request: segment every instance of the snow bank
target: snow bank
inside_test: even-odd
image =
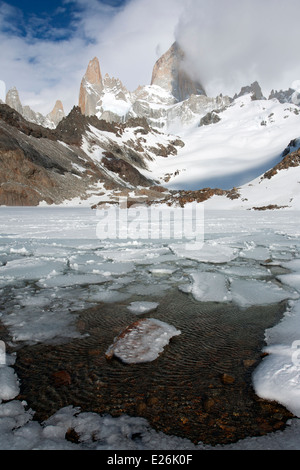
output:
[[[0,365],[0,402],[14,399],[18,395],[20,390],[19,386],[19,382],[16,374],[13,368],[4,365]]]
[[[114,240],[102,242],[96,238],[97,219],[91,209],[15,208],[2,208],[0,212],[0,293],[2,297],[1,321],[7,328],[12,340],[17,343],[54,342],[80,336],[76,328],[76,312],[98,302],[117,302],[126,300],[134,315],[145,313],[150,303],[172,286],[180,287],[200,301],[234,302],[242,306],[269,304],[290,298],[289,305],[281,323],[266,331],[266,357],[252,377],[256,393],[264,398],[277,400],[300,417],[300,377],[299,373],[300,311],[300,240],[299,215],[280,211],[275,213],[233,212],[205,212],[205,242],[201,248],[179,242],[170,245],[156,240],[119,242]],[[12,364],[9,359],[0,369],[0,449],[90,449],[203,449],[203,444],[195,446],[188,441],[154,432],[145,420],[127,417],[115,418],[82,412],[74,407],[63,408],[45,423],[33,421],[34,411],[28,409],[26,403],[17,401],[19,383]],[[171,338],[181,333],[173,326],[148,318],[148,326],[141,329],[140,334],[127,336],[126,341],[118,343],[125,360],[155,360],[168,344]],[[247,439],[227,448],[290,448],[299,449],[300,427],[298,420],[293,420],[285,432],[280,432],[261,438]],[[79,445],[66,441],[65,434],[71,428],[79,434]],[[132,437],[140,432],[141,436],[138,441]],[[281,267],[291,271],[284,275]],[[141,300],[134,304],[137,294]],[[275,280],[273,270],[279,273]]]

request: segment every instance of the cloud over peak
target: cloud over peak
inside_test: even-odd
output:
[[[102,73],[119,78],[128,89],[133,91],[140,85],[150,84],[154,63],[166,51],[176,39],[186,54],[188,71],[203,84],[208,94],[215,96],[220,93],[231,95],[257,79],[267,94],[272,88],[289,87],[294,80],[300,79],[300,67],[298,59],[298,19],[300,15],[300,5],[298,0],[242,0],[163,0],[117,0],[108,2],[104,0],[65,0],[53,2],[49,15],[39,12],[31,13],[25,22],[25,12],[0,0],[0,48],[1,80],[5,81],[7,88],[17,86],[22,102],[45,114],[49,113],[57,99],[62,100],[67,113],[78,100],[80,83],[89,61],[95,56],[99,58]]]
[[[191,70],[204,84],[207,90],[213,94],[224,93],[232,94],[242,86],[258,80],[267,91],[274,87],[291,85],[291,81],[300,77],[300,66],[297,58],[299,37],[298,20],[300,12],[300,5],[298,0],[287,0],[283,2],[279,0],[212,0],[208,2],[204,0],[189,0],[184,13],[180,18],[176,31],[176,39],[185,51]]]

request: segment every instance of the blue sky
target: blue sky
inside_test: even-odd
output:
[[[132,91],[139,86],[150,83],[153,66],[159,55],[167,50],[174,40],[175,27],[187,0],[110,0],[55,0],[39,1],[0,0],[0,80],[4,81],[7,89],[16,86],[23,104],[29,105],[35,110],[44,113],[50,112],[57,99],[62,100],[67,113],[78,101],[80,83],[89,61],[97,55],[99,59],[102,73],[117,77]]]
[[[26,37],[29,33],[33,38],[40,39],[48,39],[50,36],[52,40],[59,40],[71,37],[74,33],[74,26],[76,19],[80,18],[80,13],[85,9],[84,5],[72,0],[67,1],[59,0],[9,0],[0,2],[13,7],[9,16],[10,27],[15,28],[21,36]],[[126,5],[126,0],[102,0],[97,2],[105,7],[117,10]]]
[[[57,99],[62,101],[67,112],[78,103],[79,87],[89,61],[96,55],[99,59],[102,74],[118,77],[129,90],[133,91],[140,85],[150,84],[153,66],[158,57],[168,49],[175,40],[179,41],[187,55],[190,72],[203,83],[209,95],[214,96],[220,93],[232,95],[242,87],[258,80],[266,94],[273,89],[287,89],[296,80],[300,80],[299,41],[300,37],[298,21],[300,14],[300,4],[298,0],[157,0],[0,0],[0,67],[0,98],[3,94],[3,81],[8,89],[16,85],[23,105],[28,104],[35,110],[46,114],[51,111]]]

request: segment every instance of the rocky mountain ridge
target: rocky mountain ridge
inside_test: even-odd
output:
[[[123,123],[133,118],[145,118],[151,127],[175,134],[180,129],[199,124],[202,120],[207,121],[206,116],[221,111],[227,107],[237,98],[250,93],[253,100],[277,99],[281,103],[287,103],[300,104],[300,94],[295,90],[291,88],[285,91],[272,90],[268,98],[264,98],[260,85],[256,82],[244,87],[232,97],[220,95],[216,97],[208,97],[203,86],[197,79],[193,79],[189,74],[184,52],[176,42],[158,60],[154,65],[150,84],[138,87],[135,91],[131,92],[124,86],[119,78],[110,77],[107,72],[103,77],[98,57],[94,57],[89,63],[80,84],[78,105],[83,115],[90,116],[96,116],[109,122]],[[7,92],[6,103],[21,114],[28,121],[53,129],[65,116],[63,105],[61,101],[57,101],[52,111],[45,116],[32,110],[29,106],[22,106],[17,89],[14,87]]]
[[[109,123],[94,116],[88,117],[83,115],[78,107],[74,107],[68,116],[60,121],[56,129],[49,129],[27,121],[15,110],[4,104],[0,106],[0,205],[14,206],[37,205],[43,202],[50,204],[59,204],[75,199],[78,203],[95,197],[97,202],[104,196],[105,200],[117,198],[122,194],[127,195],[132,191],[138,194],[149,190],[153,198],[161,197],[160,189],[156,189],[157,182],[143,175],[141,170],[145,169],[147,160],[152,159],[157,155],[167,155],[176,153],[183,144],[180,140],[165,136],[155,132],[142,120],[130,120],[129,127]]]
[[[14,87],[8,91],[6,95],[6,104],[17,111],[20,114],[27,120],[30,122],[41,125],[41,126],[54,129],[58,124],[65,116],[63,105],[61,101],[57,100],[52,111],[48,115],[44,116],[40,113],[34,111],[28,106],[23,106],[20,99],[18,90]]]
[[[162,202],[184,206],[187,202],[215,200],[236,201],[240,199],[240,188],[225,189],[222,183],[218,186],[198,186],[195,191],[188,188],[173,190],[172,185],[187,175],[200,180],[203,173],[216,162],[227,173],[228,162],[236,173],[235,165],[240,165],[243,159],[251,161],[260,152],[262,160],[271,152],[269,148],[274,140],[278,140],[277,146],[272,147],[273,156],[279,148],[276,164],[291,151],[286,150],[286,155],[279,155],[286,144],[283,135],[297,142],[299,119],[299,95],[296,90],[272,91],[269,98],[265,98],[257,81],[244,87],[232,98],[223,95],[213,98],[207,96],[201,84],[190,77],[184,68],[185,64],[184,55],[176,43],[154,64],[151,85],[138,87],[133,93],[128,91],[119,79],[102,74],[97,57],[90,61],[81,83],[78,103],[66,117],[61,101],[57,101],[52,112],[45,117],[22,105],[16,88],[9,90],[6,99],[7,105],[0,104],[0,205],[84,204],[96,207],[104,202],[117,202],[120,196],[127,196],[128,204]],[[277,170],[281,174],[287,169],[284,165]],[[272,172],[273,165],[267,168]],[[261,165],[258,158],[257,168]]]

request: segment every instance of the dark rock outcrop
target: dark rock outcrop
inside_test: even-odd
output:
[[[86,199],[91,192],[96,195],[101,193],[101,184],[103,189],[116,192],[137,188],[149,188],[157,183],[145,177],[139,170],[146,168],[146,161],[151,158],[151,151],[155,150],[166,156],[177,153],[177,147],[184,144],[179,140],[170,140],[171,144],[158,144],[152,150],[146,147],[144,136],[151,132],[159,138],[159,133],[152,130],[145,119],[130,119],[129,124],[133,131],[130,135],[130,139],[122,137],[126,130],[126,124],[109,123],[94,116],[83,116],[79,107],[74,107],[68,115],[60,121],[56,129],[49,129],[27,121],[16,111],[7,105],[0,104],[0,205],[34,206],[44,201],[49,204],[60,204],[66,200],[77,198]],[[157,192],[151,190],[148,197],[157,196]]]
[[[253,101],[258,100],[265,100],[265,97],[264,97],[260,86],[258,82],[256,81],[249,86],[242,87],[240,92],[239,93],[234,95],[233,99],[235,99],[245,95],[251,93],[251,98]]]
[[[298,150],[287,155],[278,164],[268,171],[263,175],[262,179],[270,179],[278,173],[279,171],[287,169],[291,167],[296,167],[300,166],[300,149],[298,149]]]

